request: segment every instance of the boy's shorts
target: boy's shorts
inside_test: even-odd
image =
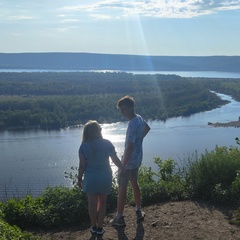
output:
[[[134,168],[136,169],[126,170],[123,175],[122,173],[118,174],[118,184],[122,186],[127,186],[129,181],[137,181],[138,177],[138,172],[139,168]]]

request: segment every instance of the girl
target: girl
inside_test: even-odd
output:
[[[97,121],[91,120],[85,124],[83,131],[82,139],[82,143],[79,149],[79,157],[80,161],[79,165],[78,182],[78,186],[83,189],[84,192],[87,193],[88,201],[88,210],[92,226],[90,229],[90,233],[102,235],[104,233],[103,224],[103,220],[105,216],[106,212],[106,203],[107,195],[110,194],[112,185],[112,172],[109,161],[109,157],[111,157],[112,161],[120,170],[124,167],[121,162],[117,156],[115,149],[113,145],[109,140],[103,139],[101,131],[101,127]],[[83,172],[84,174],[84,180],[83,177]]]

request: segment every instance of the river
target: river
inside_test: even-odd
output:
[[[78,149],[81,141],[82,127],[70,128],[57,131],[45,131],[41,130],[25,131],[6,131],[0,132],[0,159],[1,163],[0,174],[0,200],[3,201],[11,197],[23,197],[28,193],[37,196],[44,190],[47,185],[52,186],[71,186],[71,181],[64,176],[65,171],[72,171],[71,166],[78,167]],[[240,137],[240,133],[239,128],[217,128],[208,126],[207,122],[225,122],[238,120],[240,113],[240,103],[233,100],[229,95],[217,94],[222,98],[230,101],[230,103],[216,109],[192,115],[188,117],[183,117],[171,118],[166,121],[152,121],[148,122],[151,128],[151,130],[144,140],[144,156],[143,165],[156,170],[156,166],[153,161],[154,157],[159,157],[162,159],[173,158],[179,165],[186,163],[186,159],[190,158],[197,151],[199,155],[206,150],[210,151],[214,149],[216,145],[221,146],[236,146],[235,137]],[[118,155],[122,155],[127,122],[107,124],[102,125],[104,137],[112,141],[116,148]],[[113,171],[117,170],[113,166]]]
[[[70,72],[123,72],[137,74],[161,74],[170,75],[168,74],[178,75],[182,77],[195,77],[214,78],[240,78],[240,72],[228,72],[208,71],[130,71],[100,70],[99,71],[93,70],[95,71],[87,70],[56,70],[32,69],[0,69],[0,73],[3,72],[8,72],[12,73],[17,72],[17,73],[26,72],[41,72],[39,73],[48,72],[61,72],[65,73]]]

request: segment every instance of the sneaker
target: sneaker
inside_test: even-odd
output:
[[[97,232],[97,227],[96,226],[92,226],[89,230],[92,234],[96,234]]]
[[[142,210],[137,210],[136,212],[137,220],[141,220],[144,219],[145,216],[145,212],[141,211]]]
[[[105,231],[104,230],[102,227],[98,227],[96,232],[98,236],[99,235],[103,235]]]
[[[124,216],[123,216],[120,218],[118,220],[116,215],[114,218],[110,220],[110,224],[113,226],[126,226],[126,224],[124,220]]]

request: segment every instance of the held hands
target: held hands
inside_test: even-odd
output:
[[[126,167],[125,169],[124,165],[122,169],[119,169],[119,174],[122,176],[126,174]]]

